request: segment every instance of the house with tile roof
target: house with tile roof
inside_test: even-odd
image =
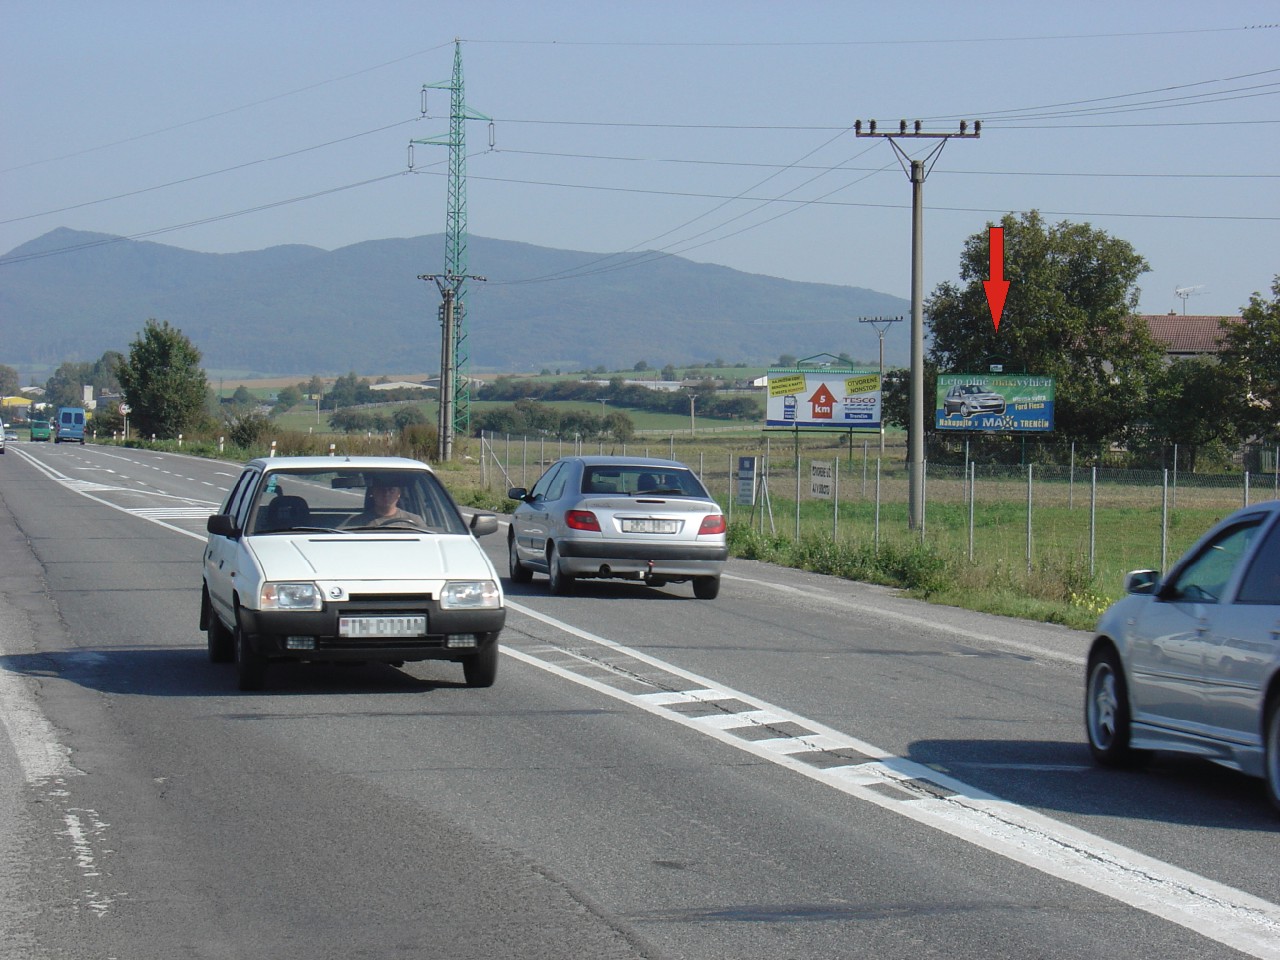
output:
[[[1243,322],[1242,316],[1190,316],[1170,313],[1158,315],[1139,315],[1139,319],[1145,322],[1152,337],[1156,342],[1164,345],[1166,357],[1170,361],[1201,356],[1216,358],[1225,345],[1226,332],[1233,326]]]

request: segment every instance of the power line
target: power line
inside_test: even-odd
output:
[[[99,199],[82,202],[55,209],[8,219],[0,220],[0,226],[67,212],[176,186],[278,160],[285,159],[389,130],[407,123],[418,122],[414,119],[399,121],[382,127],[278,155],[251,161],[212,171]]]

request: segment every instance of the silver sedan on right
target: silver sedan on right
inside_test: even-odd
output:
[[[1126,576],[1126,594],[1102,615],[1088,660],[1084,717],[1089,746],[1097,762],[1110,767],[1142,763],[1154,749],[1195,755],[1264,780],[1271,802],[1280,813],[1280,499],[1239,509],[1209,530],[1163,578],[1153,570],[1137,570]]]
[[[511,488],[507,495],[516,502],[508,538],[510,576],[514,583],[529,583],[535,571],[548,575],[552,594],[570,594],[577,579],[606,578],[641,581],[652,586],[691,580],[695,597],[708,600],[718,596],[721,573],[728,556],[725,515],[694,472],[678,461],[636,457],[570,456],[554,462],[531,489]]]

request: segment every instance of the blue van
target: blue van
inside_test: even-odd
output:
[[[84,407],[59,407],[54,425],[55,433],[55,443],[68,442],[78,442],[84,445],[85,437],[86,412]]]

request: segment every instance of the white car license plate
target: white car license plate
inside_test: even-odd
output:
[[[621,523],[623,532],[630,533],[657,534],[673,534],[678,532],[679,526],[679,521],[673,520],[647,519],[623,519]]]
[[[339,635],[343,637],[356,638],[406,637],[420,637],[426,635],[426,617],[421,615],[409,615],[407,616],[344,616],[339,618]]]

